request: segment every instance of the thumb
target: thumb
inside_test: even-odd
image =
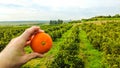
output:
[[[33,52],[34,53],[26,54],[23,58],[23,63],[25,63],[34,58],[38,58],[36,57],[42,58],[43,56],[43,54],[41,54]]]

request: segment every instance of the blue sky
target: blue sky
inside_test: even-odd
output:
[[[0,21],[8,21],[25,20],[48,20],[59,19],[68,20],[72,19],[72,20],[74,19],[75,20],[79,19],[92,17],[98,15],[111,15],[120,14],[120,0],[0,0]]]

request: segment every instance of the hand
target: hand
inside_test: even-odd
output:
[[[27,40],[29,39],[37,33],[39,32],[43,32],[43,30],[42,30],[38,27],[37,26],[33,26],[33,27],[26,29],[24,33],[18,37],[11,40],[10,42],[0,54],[0,68],[20,68],[21,66],[22,65],[29,61],[30,60],[37,57],[43,57],[43,55],[38,53],[32,52],[34,53],[27,54],[25,53],[24,48],[26,45],[30,44],[31,40]]]

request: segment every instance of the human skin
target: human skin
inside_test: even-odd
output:
[[[19,36],[11,40],[9,43],[3,50],[0,54],[0,68],[19,68],[24,64],[30,60],[37,57],[43,57],[43,54],[38,54],[40,53],[33,52],[29,54],[26,54],[24,50],[25,46],[30,44],[31,42],[31,40],[28,40],[36,34],[36,33],[41,32],[45,32],[39,28],[41,27],[35,26],[31,26],[33,27],[27,29],[23,32],[24,33]]]

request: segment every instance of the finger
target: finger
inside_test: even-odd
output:
[[[33,52],[34,53],[28,54],[26,54],[23,58],[23,62],[25,62],[25,63],[34,58],[38,58],[36,57],[42,58],[43,56],[43,54],[41,54]]]
[[[31,39],[30,41],[27,41],[25,45],[26,46],[27,46],[31,43]]]
[[[30,44],[32,39],[35,37],[33,36],[39,32],[44,32],[44,30],[40,30],[39,28],[39,31],[34,33],[27,41],[25,45],[26,46]]]
[[[21,36],[22,39],[28,40],[30,36],[36,32],[39,32],[40,27],[36,26],[32,26],[31,28],[26,29],[22,35]]]
[[[31,42],[34,36],[33,34],[27,41],[25,44],[25,46],[29,45]]]

